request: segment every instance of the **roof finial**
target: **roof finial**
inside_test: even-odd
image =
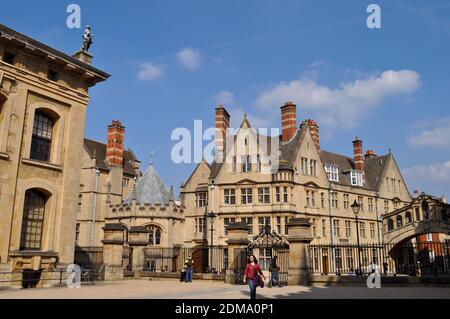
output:
[[[152,151],[150,153],[150,160],[149,164],[152,165],[153,165],[153,158],[155,153],[156,152]]]
[[[174,191],[173,186],[171,186],[169,196],[169,202],[174,202]]]

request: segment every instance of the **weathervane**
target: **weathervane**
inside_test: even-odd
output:
[[[82,50],[87,52],[88,50],[89,52],[90,47],[93,43],[93,39],[94,35],[91,32],[90,26],[88,24],[85,29],[82,38],[83,39]]]

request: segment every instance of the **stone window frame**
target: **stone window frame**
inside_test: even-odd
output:
[[[36,189],[47,194],[47,199],[45,207],[41,247],[39,251],[58,251],[57,242],[57,237],[54,233],[58,231],[59,226],[55,224],[60,217],[56,215],[61,214],[58,201],[59,195],[57,190],[49,182],[36,178],[32,179],[18,182],[17,205],[17,217],[14,218],[12,230],[12,250],[20,251],[20,245],[25,197],[27,190]]]
[[[26,142],[26,146],[24,150],[23,158],[30,160],[32,139],[33,137],[33,129],[35,117],[37,112],[41,112],[53,119],[53,134],[51,144],[50,159],[47,163],[59,166],[62,166],[62,158],[65,129],[65,117],[57,106],[43,102],[37,102],[30,105],[27,110],[26,128],[24,134],[24,139]]]

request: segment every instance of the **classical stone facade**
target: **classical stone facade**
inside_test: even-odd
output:
[[[6,27],[0,24],[0,225],[0,268],[4,271],[18,271],[51,269],[60,264],[68,264],[73,263],[78,192],[80,182],[81,160],[80,155],[82,151],[86,109],[89,99],[88,89],[98,83],[106,80],[109,75],[78,59],[67,55]],[[78,58],[85,53],[79,52]]]

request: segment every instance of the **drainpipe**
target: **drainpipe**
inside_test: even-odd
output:
[[[100,171],[97,169],[96,168],[95,173],[96,177],[95,178],[94,200],[93,211],[92,228],[91,243],[91,247],[94,247],[95,245],[95,239],[96,229],[95,231],[96,225],[96,213],[97,205],[98,187],[98,183]]]

